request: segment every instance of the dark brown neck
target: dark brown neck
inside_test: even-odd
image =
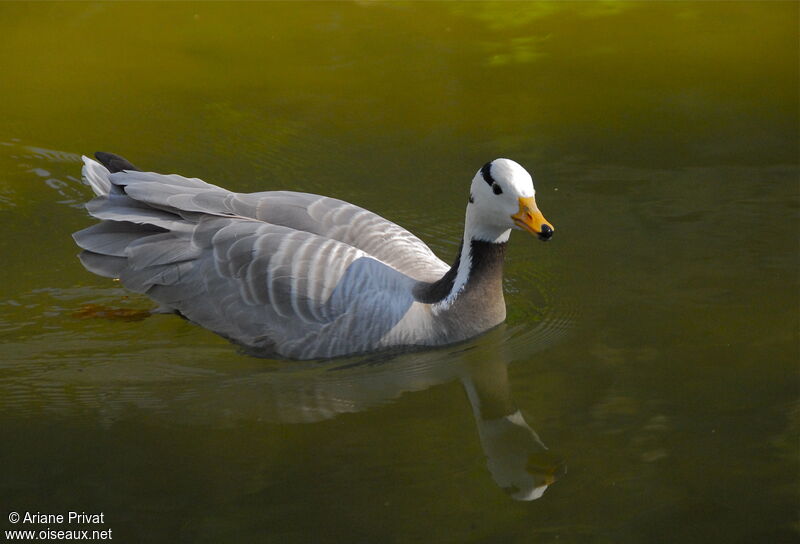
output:
[[[473,292],[479,296],[496,296],[498,289],[502,298],[502,276],[506,243],[495,243],[476,240],[471,240],[468,248],[462,243],[453,265],[441,279],[435,282],[419,282],[414,289],[414,295],[416,300],[423,303],[432,304],[440,302],[448,298],[456,289],[465,292]],[[459,271],[463,266],[468,266],[467,277],[462,286],[457,284],[462,276]],[[465,250],[469,252],[468,258],[462,258]]]

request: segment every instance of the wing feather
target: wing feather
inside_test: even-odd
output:
[[[114,187],[122,188],[127,196],[145,206],[180,214],[197,213],[250,218],[334,239],[357,248],[418,280],[434,281],[447,271],[448,265],[437,258],[426,244],[407,230],[384,218],[360,207],[337,199],[311,194],[286,191],[271,191],[247,194],[234,193],[196,178],[186,178],[175,174],[165,175],[149,172],[124,171],[107,175]],[[102,185],[103,181],[92,169],[89,177],[94,184]],[[108,216],[122,213],[118,208],[108,208],[103,212]]]

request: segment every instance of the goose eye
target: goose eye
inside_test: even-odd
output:
[[[496,183],[495,182],[492,186],[492,191],[493,189],[494,194],[498,195],[502,193],[503,192],[501,187]]]

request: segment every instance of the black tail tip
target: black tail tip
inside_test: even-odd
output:
[[[95,153],[95,158],[107,169],[112,173],[128,170],[129,171],[138,171],[138,168],[121,156],[106,152],[99,151]]]

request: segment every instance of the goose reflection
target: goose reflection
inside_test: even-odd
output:
[[[482,448],[486,456],[488,468],[496,484],[517,500],[528,501],[540,498],[549,485],[566,473],[566,463],[549,451],[537,434],[528,424],[515,404],[511,395],[506,363],[491,360],[471,362],[467,364],[467,371],[461,379],[473,411]]]
[[[458,380],[462,383],[476,423],[478,436],[490,474],[496,484],[516,500],[527,501],[538,499],[548,487],[567,471],[563,459],[551,453],[525,419],[512,397],[508,373],[508,331],[496,330],[483,337],[476,343],[456,350],[371,356],[360,360],[328,363],[322,368],[312,366],[267,372],[227,381],[217,386],[214,394],[220,395],[219,402],[208,403],[208,392],[198,393],[204,405],[224,405],[226,417],[236,420],[243,418],[279,423],[315,422],[333,418],[341,414],[359,412],[384,404],[405,394]]]
[[[529,361],[534,353],[560,340],[571,325],[570,317],[544,320],[535,328],[502,326],[466,344],[437,350],[397,354],[383,354],[324,362],[265,362],[233,355],[227,345],[217,349],[169,348],[169,358],[157,349],[150,363],[142,364],[142,355],[133,350],[131,357],[109,357],[103,354],[89,360],[76,348],[83,340],[44,334],[40,340],[44,353],[50,345],[73,346],[78,354],[71,359],[61,356],[56,363],[37,366],[37,373],[24,380],[0,383],[0,412],[17,414],[21,417],[56,416],[65,421],[84,420],[87,414],[95,414],[99,428],[111,428],[119,421],[154,416],[165,425],[198,426],[213,429],[241,428],[254,422],[298,424],[330,420],[342,414],[362,412],[393,402],[403,402],[400,397],[459,380],[465,390],[464,407],[472,412],[489,473],[497,485],[517,500],[535,500],[566,471],[564,461],[549,451],[514,402],[508,372],[510,360]],[[11,364],[21,372],[30,372],[30,360],[22,358]]]

